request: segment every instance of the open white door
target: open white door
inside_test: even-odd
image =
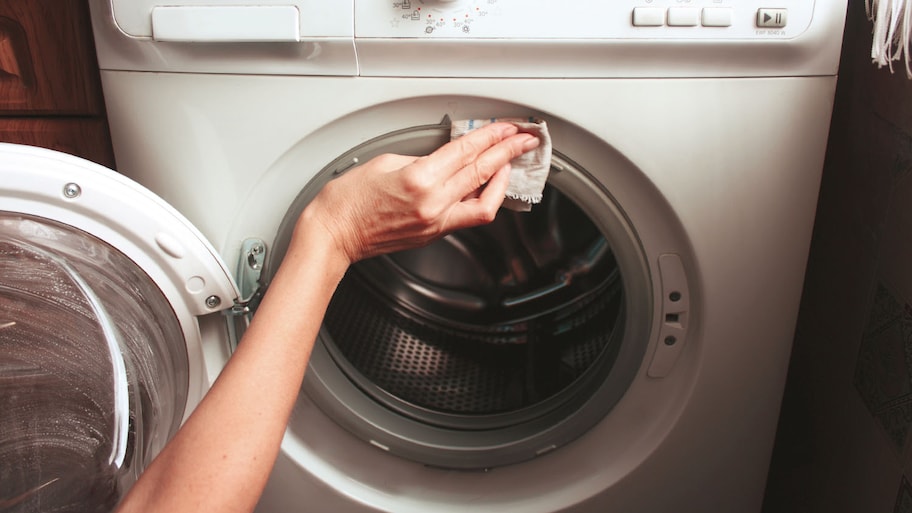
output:
[[[224,360],[211,357],[220,351],[205,345],[227,345],[225,323],[200,322],[209,315],[232,306],[239,295],[230,274],[212,247],[186,219],[154,194],[115,172],[76,157],[34,147],[0,144],[0,509],[16,511],[109,511],[202,397]]]

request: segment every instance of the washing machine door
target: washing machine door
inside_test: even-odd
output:
[[[206,391],[219,364],[219,345],[228,346],[223,322],[205,321],[221,317],[212,314],[232,305],[238,294],[227,268],[201,234],[175,210],[146,189],[112,171],[78,158],[38,148],[0,143],[0,413],[0,509],[7,511],[109,511],[171,436]]]

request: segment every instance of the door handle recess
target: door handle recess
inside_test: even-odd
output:
[[[662,254],[659,258],[659,269],[663,296],[661,316],[661,326],[659,332],[659,339],[648,370],[649,377],[659,378],[667,376],[676,362],[685,344],[690,318],[690,295],[683,263],[677,254]]]

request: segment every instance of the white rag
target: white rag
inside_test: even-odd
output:
[[[871,58],[879,67],[888,66],[893,73],[893,61],[904,59],[907,78],[912,79],[912,70],[910,66],[912,35],[912,5],[906,0],[865,0],[866,13],[868,17],[874,24],[873,29]]]
[[[535,118],[491,118],[487,119],[473,119],[453,121],[451,127],[451,141],[473,130],[497,121],[508,122],[517,126],[520,132],[533,134],[541,140],[537,148],[518,157],[511,162],[510,180],[505,194],[504,207],[517,211],[530,211],[533,204],[539,203],[550,171],[552,152],[552,145],[546,122]]]

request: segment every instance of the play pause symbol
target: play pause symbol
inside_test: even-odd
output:
[[[761,28],[782,28],[786,26],[787,22],[787,9],[782,9],[760,8],[757,13],[757,26]]]

